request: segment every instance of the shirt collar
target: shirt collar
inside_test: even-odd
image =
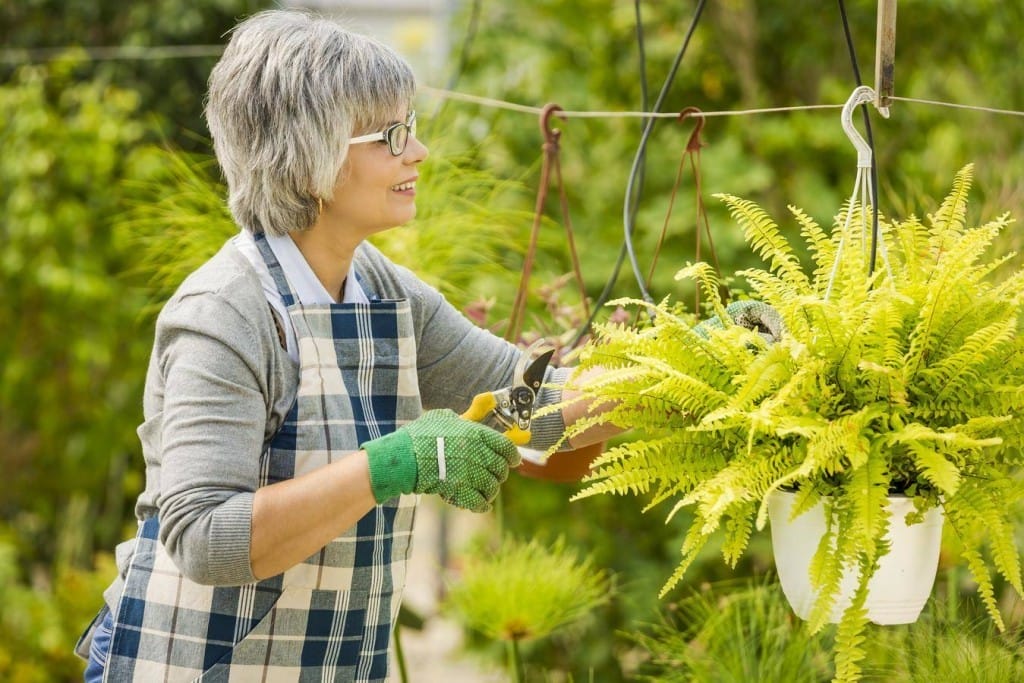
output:
[[[335,303],[333,297],[329,294],[289,235],[277,236],[265,234],[266,241],[277,259],[288,282],[292,288],[299,302],[305,305],[319,305]],[[353,262],[350,266],[345,282],[343,300],[339,303],[369,303],[368,298],[357,280]]]

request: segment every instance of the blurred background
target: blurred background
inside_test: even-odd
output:
[[[423,88],[417,102],[421,136],[432,151],[422,170],[416,224],[381,236],[380,247],[432,283],[480,323],[504,335],[521,273],[539,185],[543,141],[536,114],[444,96],[447,90],[536,108],[553,101],[566,110],[606,112],[699,109],[709,112],[843,103],[858,83],[840,11],[845,10],[861,80],[873,86],[877,2],[862,0],[842,3],[724,0],[707,4],[675,69],[699,4],[610,0],[368,0],[269,3],[251,0],[17,0],[0,6],[0,465],[0,681],[80,681],[82,665],[70,652],[113,575],[114,544],[134,534],[133,501],[142,486],[142,458],[135,433],[155,314],[180,280],[234,232],[202,115],[206,78],[236,20],[270,6],[308,7],[391,43],[413,63]],[[740,656],[695,649],[686,629],[673,627],[668,642],[660,636],[667,619],[708,619],[706,605],[723,605],[721,594],[774,601],[761,579],[772,571],[767,537],[756,539],[736,571],[711,558],[689,572],[688,595],[656,596],[675,564],[686,516],[664,525],[664,509],[643,514],[643,499],[599,497],[569,502],[580,486],[514,476],[502,496],[502,532],[530,537],[559,538],[615,576],[616,597],[576,628],[530,644],[525,654],[536,680],[667,680],[685,670],[692,680],[732,680],[686,668],[693,658]],[[711,193],[726,192],[756,200],[783,224],[789,203],[828,225],[853,188],[857,160],[834,108],[707,118],[700,153],[700,193],[689,161],[676,179],[694,120],[657,119],[634,186],[634,247],[652,296],[693,300],[672,278],[697,253],[698,199],[706,201],[715,254],[725,274],[754,264],[754,257]],[[1024,120],[1020,116],[896,100],[887,120],[871,109],[881,212],[897,217],[932,212],[962,165],[975,163],[972,222],[1019,210],[1024,191]],[[896,96],[1009,110],[1024,110],[1019,28],[1024,22],[1024,3],[989,0],[905,0],[899,3],[895,71]],[[627,263],[619,270],[625,195],[644,124],[641,118],[599,117],[560,119],[562,176],[587,299],[638,295],[637,281]],[[541,335],[568,345],[587,319],[573,273],[564,219],[554,185],[545,209],[522,338]],[[491,521],[451,519],[439,511],[421,545],[431,553],[410,596],[415,611],[408,630],[422,632],[438,614],[447,571],[455,572],[474,535],[493,533]],[[906,631],[903,643],[931,652],[952,650],[944,637],[972,637],[960,659],[1009,657],[1008,677],[1020,673],[1014,643],[966,628],[940,631],[930,641]],[[975,624],[968,575],[944,559],[938,588],[943,624]],[[802,680],[828,680],[827,644],[799,634],[785,614],[762,612],[791,630]],[[501,650],[469,631],[451,641],[487,671],[502,661]],[[790,652],[744,630],[717,640],[754,638],[764,652]],[[1020,231],[1012,228],[998,248],[1007,252],[1020,248]],[[879,668],[894,670],[908,655],[898,648]],[[659,669],[659,647],[672,663]],[[754,580],[730,589],[720,581]]]

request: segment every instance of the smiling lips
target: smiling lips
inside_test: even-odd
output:
[[[415,190],[416,179],[414,179],[392,186],[391,190],[398,192],[412,191]]]

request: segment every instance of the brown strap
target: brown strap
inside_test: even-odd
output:
[[[523,271],[513,304],[505,339],[511,341],[517,341],[520,337],[525,316],[530,277],[535,259],[540,230],[548,193],[552,169],[557,179],[563,224],[565,228],[572,264],[586,315],[589,317],[589,307],[570,218],[568,202],[562,177],[559,154],[561,130],[551,128],[551,117],[564,110],[557,104],[547,103],[542,110],[539,119],[541,131],[544,138],[541,175],[539,183],[533,223],[529,242],[523,265]]]
[[[666,215],[645,284],[650,285],[664,241],[687,159],[689,159],[691,170],[694,178],[696,199],[695,262],[701,261],[701,235],[702,227],[708,241],[711,258],[716,272],[721,280],[721,271],[714,245],[703,197],[702,174],[700,163],[700,149],[704,145],[701,135],[706,120],[698,107],[687,107],[680,112],[678,121],[682,122],[689,118],[695,119],[695,127],[681,156],[672,190]],[[694,312],[700,314],[700,287],[695,291],[695,303]],[[724,303],[727,297],[727,290],[723,285],[720,295]]]

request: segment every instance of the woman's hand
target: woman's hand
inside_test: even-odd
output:
[[[402,493],[419,493],[436,494],[450,504],[476,512],[488,511],[501,485],[508,477],[509,468],[517,466],[520,460],[519,452],[513,442],[490,427],[463,419],[450,410],[432,410],[390,434],[362,444],[368,456],[371,486],[377,501],[381,503]]]

